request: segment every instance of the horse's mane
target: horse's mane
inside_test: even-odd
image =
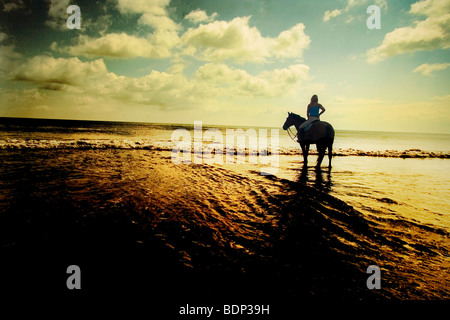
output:
[[[291,116],[293,116],[296,120],[301,121],[301,120],[305,121],[306,119],[297,114],[291,112],[291,114],[290,112]]]

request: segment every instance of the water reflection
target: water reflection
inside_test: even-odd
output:
[[[322,168],[314,166],[314,167],[303,166],[297,179],[297,182],[311,186],[313,186],[318,189],[322,190],[326,192],[330,192],[333,185],[331,174],[331,169],[322,170]]]

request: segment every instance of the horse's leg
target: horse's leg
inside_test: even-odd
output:
[[[333,141],[330,141],[328,144],[328,152],[329,164],[329,168],[331,168],[332,152]]]
[[[305,145],[305,152],[306,150],[304,158],[304,164],[307,165],[307,159],[309,152],[310,145],[311,144],[307,143]]]
[[[320,167],[325,154],[325,148],[326,148],[323,144],[319,143],[317,145],[317,149],[319,153],[319,156],[317,162],[317,167]]]
[[[306,166],[307,164],[307,158],[309,151],[309,144],[307,144],[303,142],[301,142],[300,145],[302,149],[303,158],[304,160],[303,165]]]

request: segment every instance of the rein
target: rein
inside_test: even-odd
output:
[[[298,135],[298,130],[297,133],[295,135],[292,133],[290,127],[287,129],[288,134],[290,137],[294,142],[298,142],[296,139]]]

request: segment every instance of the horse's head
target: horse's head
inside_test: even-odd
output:
[[[285,123],[283,125],[283,130],[287,130],[288,128],[294,124],[293,117],[291,115],[293,114],[290,112],[288,112],[288,117],[286,119]]]
[[[288,116],[283,126],[283,130],[286,130],[293,125],[295,125],[297,126],[307,120],[298,115],[294,113],[290,112],[288,112]]]

